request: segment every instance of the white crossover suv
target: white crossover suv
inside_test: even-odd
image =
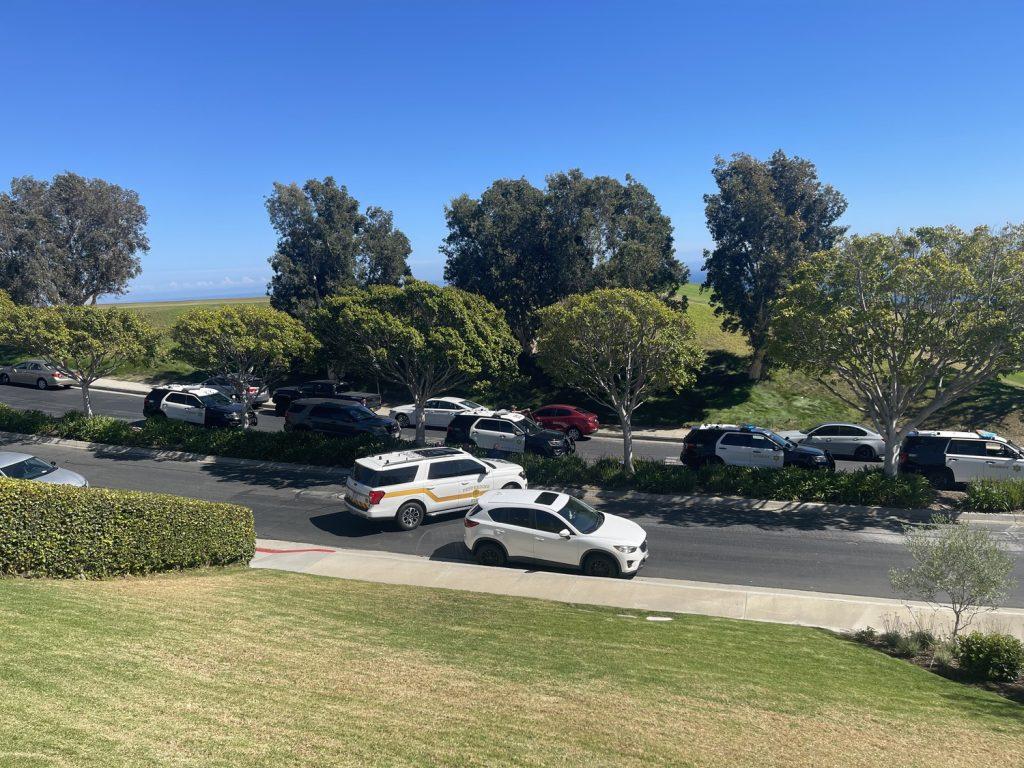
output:
[[[646,562],[648,555],[646,532],[637,524],[624,518],[596,510],[580,500],[564,493],[523,489],[494,491],[483,495],[464,520],[464,541],[478,563],[485,565],[502,566],[509,560],[524,560],[580,569],[588,575],[609,577],[634,575]]]
[[[426,516],[462,511],[472,507],[480,496],[495,489],[522,489],[527,487],[526,474],[520,465],[497,459],[479,459],[460,449],[444,447],[430,447],[359,458],[356,462],[353,471],[346,481],[345,506],[350,513],[373,520],[394,520],[401,530],[417,529]]]

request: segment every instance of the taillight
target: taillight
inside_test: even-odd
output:
[[[259,388],[254,386],[250,386],[247,390],[249,394],[255,394],[259,392]]]
[[[464,520],[464,526],[467,528],[472,528],[477,526],[480,524],[479,521],[466,517]]]
[[[375,505],[380,503],[385,496],[385,492],[381,490],[374,490],[369,493],[369,505]]]
[[[909,457],[908,451],[901,451],[899,455],[898,462],[901,464],[905,464]]]

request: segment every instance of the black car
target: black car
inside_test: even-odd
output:
[[[250,406],[233,400],[212,388],[172,386],[154,388],[145,398],[143,404],[143,415],[147,418],[163,418],[210,427],[248,427],[257,425],[257,416]]]
[[[690,430],[683,441],[684,446],[680,458],[681,462],[692,469],[715,464],[755,467],[776,468],[787,466],[796,466],[812,469],[835,469],[835,462],[828,452],[813,447],[795,443],[769,430],[750,425],[741,426],[713,424],[700,426]]]
[[[288,431],[314,431],[329,435],[342,436],[374,435],[384,437],[399,437],[400,427],[394,419],[380,416],[363,406],[356,403],[349,403],[327,398],[309,398],[292,401],[286,411],[284,429]]]
[[[550,457],[564,456],[575,452],[575,442],[562,432],[542,428],[530,419],[519,413],[506,413],[480,414],[456,414],[447,428],[445,444],[455,446],[475,446],[498,455],[512,453],[528,452]]]
[[[307,398],[319,398],[346,401],[355,403],[375,411],[381,407],[381,399],[379,395],[374,393],[354,391],[348,389],[346,384],[329,380],[314,380],[296,386],[282,387],[274,391],[273,396],[275,407],[275,413],[280,416],[286,412],[290,403],[296,400]]]

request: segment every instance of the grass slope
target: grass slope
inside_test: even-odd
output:
[[[1019,765],[1024,733],[1024,708],[991,694],[963,686],[817,630],[686,616],[664,623],[647,622],[633,612],[437,590],[405,588],[263,571],[231,571],[100,582],[0,581],[0,655],[0,742],[4,766],[271,766],[472,765],[929,766]]]

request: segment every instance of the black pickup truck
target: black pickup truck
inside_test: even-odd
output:
[[[304,398],[320,398],[333,399],[357,403],[375,411],[381,407],[381,399],[378,394],[348,390],[346,383],[327,380],[314,380],[296,386],[282,387],[274,391],[272,399],[274,403],[276,415],[283,415],[292,401]]]

